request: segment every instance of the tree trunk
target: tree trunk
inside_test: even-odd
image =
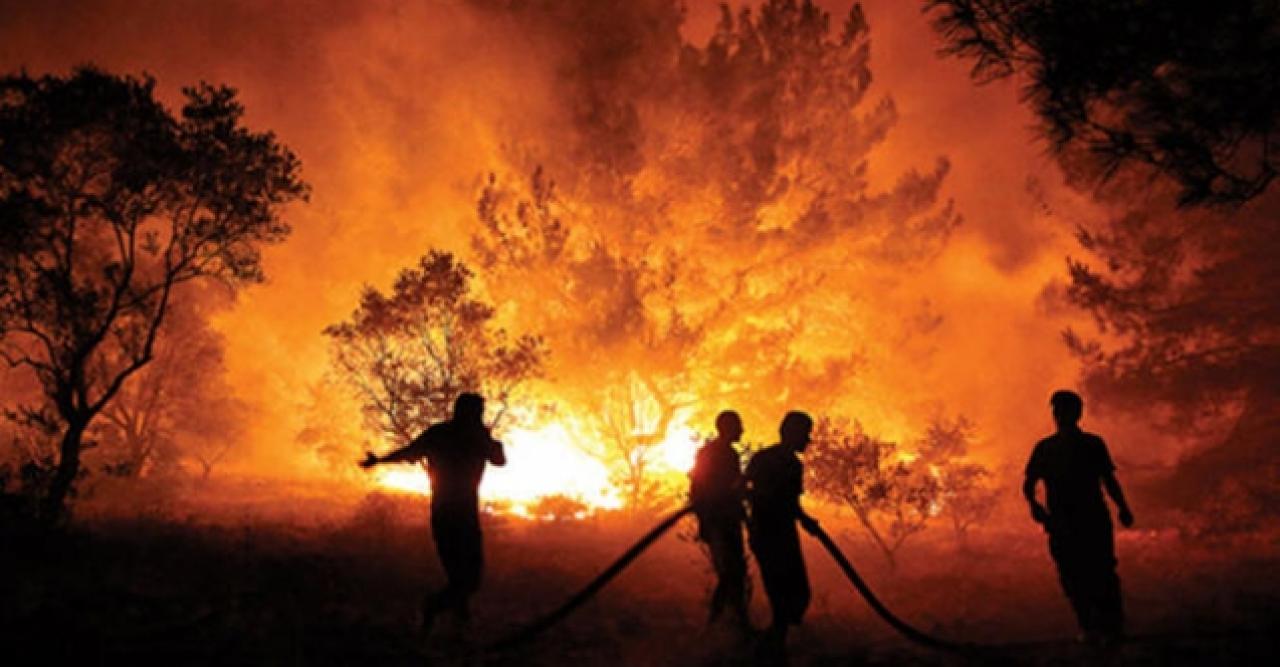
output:
[[[627,504],[627,512],[629,516],[635,516],[641,511],[643,503],[645,476],[643,463],[631,462],[628,467],[626,483],[628,499]]]
[[[42,508],[41,517],[46,524],[56,524],[64,515],[66,499],[70,493],[80,470],[80,456],[82,448],[82,437],[87,424],[85,420],[73,419],[68,421],[67,429],[63,436],[60,446],[60,459]]]
[[[870,519],[868,514],[855,507],[854,512],[875,544],[888,561],[891,570],[896,570],[896,563],[893,550],[888,545],[879,533]]]
[[[968,551],[969,546],[968,539],[968,531],[969,525],[962,521],[953,517],[953,529],[958,551],[963,553]]]
[[[127,478],[137,479],[143,477],[143,469],[150,459],[152,448],[148,441],[149,437],[141,433],[127,432],[126,449],[128,453],[128,461],[122,475]]]

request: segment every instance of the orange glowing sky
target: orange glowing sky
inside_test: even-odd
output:
[[[251,127],[272,129],[299,154],[314,191],[311,203],[288,211],[295,230],[289,242],[266,252],[267,284],[249,289],[216,323],[227,336],[229,373],[243,398],[256,407],[249,448],[236,464],[257,471],[307,472],[294,441],[304,389],[322,373],[327,359],[321,328],[348,315],[363,283],[386,286],[396,271],[433,245],[464,250],[476,189],[506,137],[554,125],[558,108],[549,84],[556,56],[550,43],[520,26],[477,13],[462,2],[124,2],[0,2],[0,68],[58,72],[88,61],[116,71],[152,73],[166,99],[175,99],[178,87],[204,79],[238,87]],[[1065,278],[1064,257],[1073,250],[1072,227],[1091,208],[1064,188],[1055,166],[1033,138],[1030,119],[1011,84],[975,87],[964,63],[936,56],[936,41],[916,2],[873,0],[864,3],[872,28],[873,97],[893,96],[901,119],[873,157],[872,186],[881,187],[909,167],[927,167],[944,154],[953,165],[942,194],[954,200],[964,222],[939,259],[902,289],[929,302],[944,318],[917,368],[870,368],[864,394],[848,400],[860,418],[894,438],[906,419],[926,413],[938,402],[972,417],[981,427],[979,454],[998,465],[1018,464],[1030,443],[1049,427],[1044,401],[1054,388],[1073,385],[1078,368],[1058,338],[1072,316],[1044,297],[1046,286]],[[718,1],[689,1],[685,38],[700,43],[715,25]],[[774,424],[747,422],[748,437],[771,438]],[[836,18],[845,15],[849,2],[823,2]],[[1120,441],[1112,447],[1121,458],[1131,454]]]

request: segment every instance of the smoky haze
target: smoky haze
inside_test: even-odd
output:
[[[266,284],[243,292],[233,306],[211,317],[225,340],[226,380],[247,406],[244,442],[228,459],[229,468],[263,475],[306,476],[326,474],[294,441],[305,426],[302,406],[328,365],[322,328],[349,315],[364,283],[382,287],[432,246],[468,255],[478,229],[474,204],[490,172],[503,184],[524,184],[535,166],[544,166],[569,197],[598,212],[605,200],[587,168],[595,161],[617,171],[670,179],[653,136],[678,131],[682,109],[646,89],[645,68],[690,44],[702,48],[716,32],[718,5],[691,1],[684,19],[667,3],[505,3],[11,2],[0,11],[0,69],[63,73],[79,63],[93,63],[111,71],[153,74],[163,98],[176,101],[179,88],[205,79],[238,88],[250,127],[271,130],[299,154],[314,192],[312,202],[289,210],[292,238],[265,253]],[[979,426],[975,453],[994,468],[1020,466],[1031,442],[1050,428],[1046,400],[1052,389],[1076,384],[1080,367],[1059,339],[1064,326],[1089,326],[1058,299],[1075,226],[1096,210],[1063,186],[1055,166],[1032,139],[1031,121],[1011,84],[974,87],[963,63],[937,58],[935,38],[914,3],[867,2],[871,82],[857,112],[866,115],[890,98],[895,117],[865,155],[868,197],[890,193],[912,172],[929,184],[913,215],[923,219],[952,207],[955,223],[924,258],[903,269],[878,259],[832,271],[812,288],[832,306],[806,310],[807,385],[768,400],[746,420],[749,439],[773,439],[772,409],[806,396],[891,438],[909,439],[932,414],[965,414]],[[539,328],[552,342],[552,368],[538,397],[574,401],[598,370],[588,350],[557,343],[553,323],[529,311],[532,296],[511,294],[513,324]],[[625,123],[593,113],[592,103],[638,99],[644,125],[632,136]],[[1116,438],[1112,449],[1120,460],[1169,461],[1179,454],[1179,444],[1140,448]],[[625,223],[589,227],[624,253],[646,246]],[[687,234],[665,249],[701,257],[721,250],[707,235]],[[645,366],[644,352],[601,337],[597,344],[616,351],[627,369]],[[849,3],[826,3],[837,35]],[[746,262],[756,246],[747,242],[732,249]],[[697,417],[722,406],[708,403]]]

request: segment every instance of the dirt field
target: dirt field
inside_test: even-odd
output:
[[[703,620],[712,575],[688,525],[679,526],[577,613],[520,649],[504,653],[485,652],[481,647],[563,601],[646,530],[651,519],[606,518],[576,522],[531,522],[494,516],[487,526],[488,569],[469,629],[442,620],[428,639],[418,632],[417,604],[423,592],[442,582],[427,530],[427,504],[420,499],[378,497],[346,500],[311,498],[223,506],[215,515],[179,504],[129,519],[85,512],[66,535],[40,540],[6,537],[0,555],[0,636],[8,664],[194,664],[723,665],[751,663],[755,652],[726,628],[707,628]],[[1274,662],[1280,613],[1280,578],[1275,541],[1187,544],[1171,530],[1125,532],[1118,541],[1131,640],[1110,656],[1098,656],[1073,643],[1074,625],[1041,539],[1032,529],[980,532],[967,553],[960,553],[944,531],[923,535],[893,571],[853,531],[835,518],[823,522],[891,609],[928,633],[991,647],[970,657],[940,653],[908,644],[872,614],[815,541],[805,543],[814,596],[805,624],[790,637],[791,665],[906,664],[1241,664]],[[757,578],[752,612],[757,626],[768,616]]]

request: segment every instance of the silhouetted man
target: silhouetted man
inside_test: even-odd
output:
[[[468,600],[479,588],[483,565],[482,539],[479,520],[478,489],[487,462],[501,467],[506,461],[502,443],[492,438],[483,421],[484,401],[477,393],[463,393],[456,398],[452,420],[433,425],[406,446],[379,458],[370,452],[361,465],[367,468],[382,463],[416,462],[426,458],[431,485],[431,526],[438,554],[447,578],[447,585],[441,590],[425,597],[422,607],[424,630],[429,631],[436,613],[451,609],[463,623],[469,619]]]
[[[1104,488],[1117,507],[1120,522],[1126,527],[1133,525],[1133,517],[1114,473],[1115,469],[1104,441],[1099,436],[1082,431],[1078,426],[1084,403],[1078,394],[1063,390],[1054,393],[1050,401],[1058,432],[1037,443],[1027,464],[1023,493],[1030,505],[1032,519],[1044,525],[1049,535],[1050,552],[1056,564],[1062,587],[1073,608],[1085,640],[1108,642],[1119,639],[1123,631],[1123,617],[1120,584],[1117,573],[1112,521],[1102,493]],[[1043,481],[1046,489],[1047,509],[1036,498],[1037,481]]]
[[[806,413],[793,411],[785,416],[780,427],[780,442],[753,455],[745,473],[750,512],[749,528],[751,548],[756,558],[772,612],[772,621],[768,636],[773,650],[783,651],[788,625],[800,624],[810,599],[810,589],[796,526],[797,521],[809,532],[816,530],[817,522],[802,511],[799,498],[803,491],[803,466],[796,454],[804,451],[810,441],[813,421]]]
[[[717,577],[717,583],[710,602],[709,623],[714,622],[728,606],[740,629],[749,629],[745,592],[746,568],[742,533],[744,481],[734,444],[740,440],[743,430],[740,416],[734,411],[723,411],[716,418],[717,435],[698,451],[694,467],[690,473],[690,499],[698,520],[700,539],[707,545]]]

